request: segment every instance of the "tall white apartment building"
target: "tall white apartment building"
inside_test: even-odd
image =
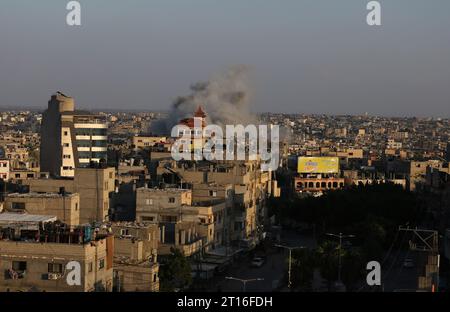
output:
[[[73,98],[58,92],[53,95],[48,103],[48,108],[43,114],[41,129],[41,148],[40,153],[41,171],[48,172],[53,176],[60,177],[73,177],[75,172],[75,168],[79,168],[88,167],[91,162],[97,162],[106,161],[107,157],[107,125],[106,118],[103,116],[84,111],[79,111],[75,110]]]

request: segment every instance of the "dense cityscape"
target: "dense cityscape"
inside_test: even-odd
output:
[[[99,0],[1,0],[0,5],[0,309],[31,307],[118,310],[133,312],[149,307],[152,311],[268,311],[284,309],[334,309],[357,310],[418,307],[432,308],[450,292],[450,0],[344,1],[316,0],[275,1],[145,0],[121,1]]]
[[[254,114],[259,124],[278,125],[282,130],[279,169],[265,172],[261,170],[261,159],[230,160],[174,160],[170,151],[176,140],[170,133],[153,133],[153,125],[168,119],[168,112],[83,111],[77,109],[74,98],[59,91],[52,95],[45,110],[2,111],[0,115],[0,181],[1,185],[0,222],[1,269],[6,273],[0,277],[0,291],[105,291],[123,292],[194,291],[447,291],[450,224],[450,119],[432,118],[407,118],[372,116],[345,116],[267,113]],[[203,130],[210,121],[207,102],[178,121],[194,130],[192,121],[199,119]],[[367,265],[371,260],[382,264],[382,281],[374,286],[366,283]],[[81,272],[78,283],[69,283],[70,261],[79,263]]]

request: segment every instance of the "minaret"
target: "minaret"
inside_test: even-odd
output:
[[[203,110],[201,106],[198,106],[198,107],[195,113],[194,114],[194,118],[201,118],[202,123],[202,127],[204,127],[206,126],[206,122],[205,120],[207,115],[206,114]]]

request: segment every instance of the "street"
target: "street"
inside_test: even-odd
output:
[[[251,257],[246,257],[239,262],[234,263],[232,267],[219,277],[214,278],[215,289],[211,289],[211,291],[238,292],[243,291],[243,283],[236,280],[229,280],[224,277],[231,277],[241,279],[265,279],[261,281],[254,281],[246,283],[246,291],[270,292],[277,288],[283,290],[287,290],[287,281],[282,281],[288,266],[288,254],[287,250],[278,248],[271,246],[265,255],[267,258],[263,266],[258,268],[251,267]],[[315,241],[312,237],[297,234],[295,231],[282,232],[280,243],[287,246],[304,246],[309,248],[313,248],[317,245]]]

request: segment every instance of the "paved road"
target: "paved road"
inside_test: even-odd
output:
[[[251,258],[249,257],[242,260],[241,262],[237,263],[220,277],[216,278],[213,282],[214,286],[210,291],[216,291],[219,289],[224,292],[235,291],[243,291],[243,284],[238,281],[225,279],[225,276],[236,277],[234,278],[245,279],[263,278],[264,281],[249,282],[246,286],[246,291],[271,292],[276,284],[283,287],[283,277],[287,269],[288,264],[287,259],[288,254],[286,250],[275,248],[270,248],[266,253],[267,261],[261,268],[253,268],[250,266]],[[316,246],[315,240],[311,237],[300,235],[294,232],[283,232],[281,236],[281,244],[291,246],[303,246],[311,248]]]
[[[417,289],[418,283],[418,278],[420,271],[424,269],[424,261],[423,256],[420,252],[408,251],[398,251],[393,253],[389,260],[382,268],[382,279],[384,286],[384,292],[391,292],[397,290],[413,290]],[[403,267],[403,263],[406,258],[412,259],[415,265],[413,268],[407,268]]]
[[[244,279],[264,278],[264,280],[247,283],[246,290],[249,291],[268,292],[272,291],[273,280],[281,280],[286,269],[286,259],[283,253],[274,253],[272,254],[268,254],[266,263],[261,268],[254,268],[250,267],[250,258],[238,263],[227,272],[226,276],[234,277]],[[223,276],[218,284],[222,291],[243,291],[243,285],[241,282],[232,280],[227,280]]]

